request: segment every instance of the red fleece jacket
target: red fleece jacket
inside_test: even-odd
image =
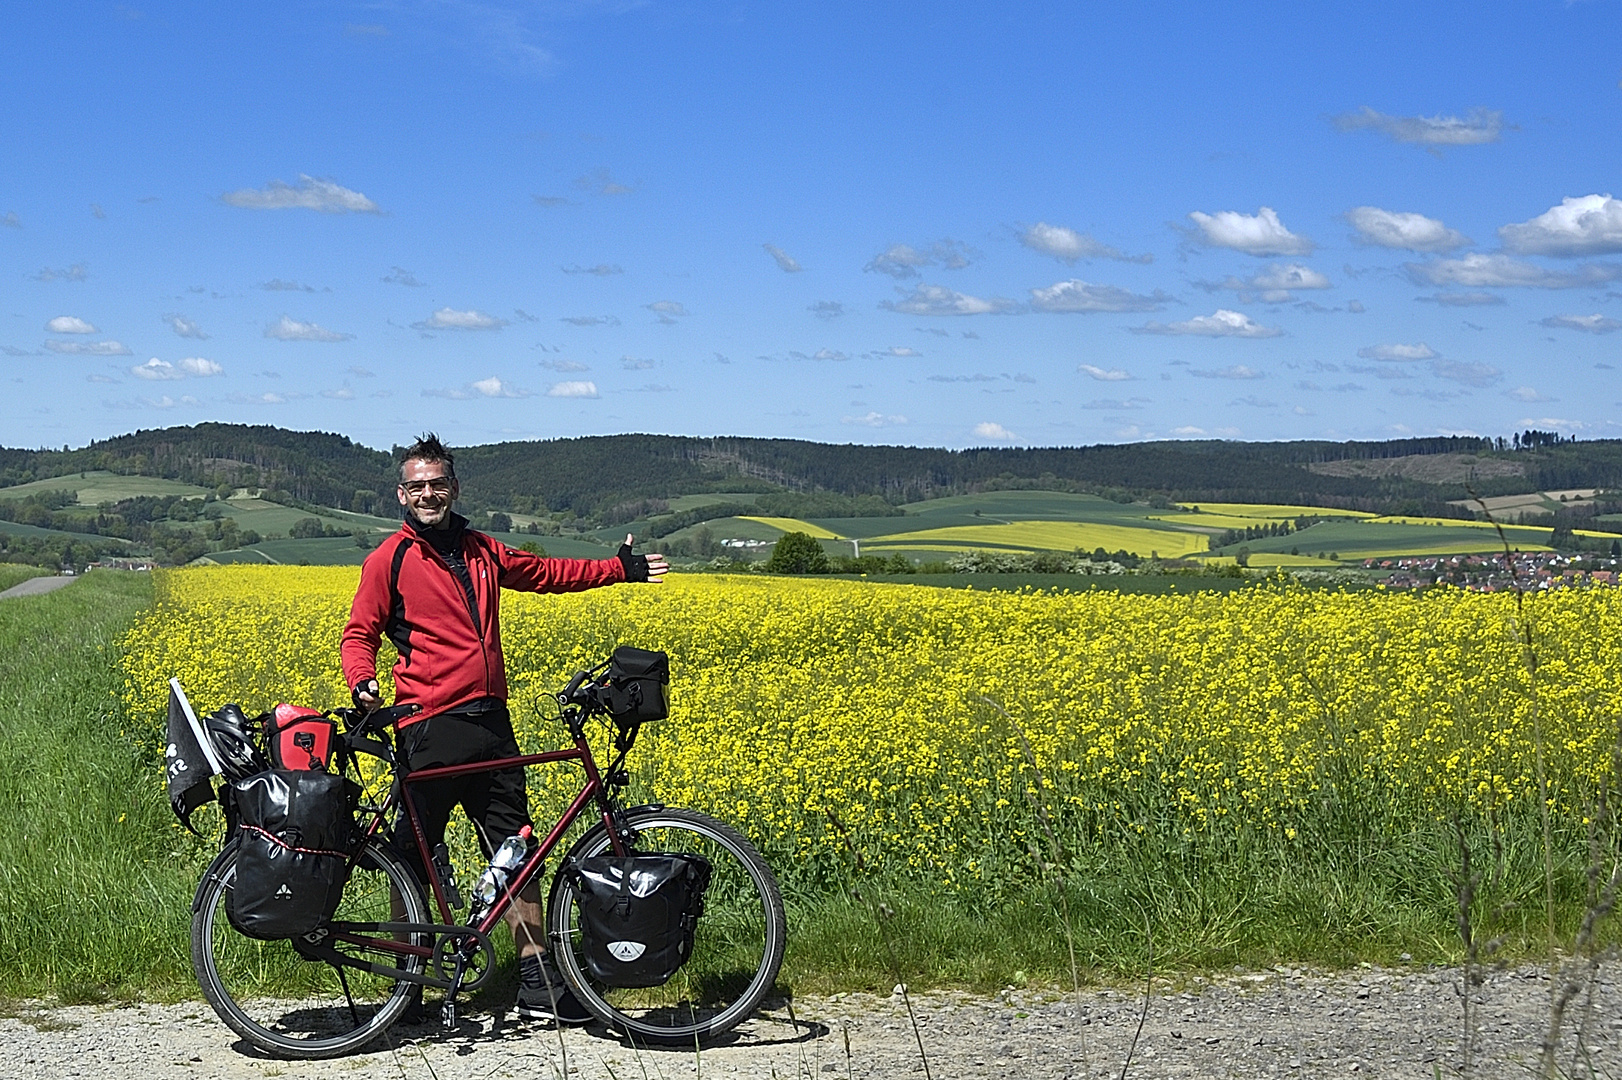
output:
[[[349,686],[376,676],[377,655],[383,635],[395,644],[399,657],[393,669],[397,703],[417,703],[423,709],[401,727],[481,697],[508,698],[499,626],[499,588],[548,593],[573,592],[625,581],[624,566],[617,557],[599,560],[546,558],[505,546],[487,535],[466,529],[461,549],[473,584],[477,611],[470,610],[466,594],[447,562],[406,524],[366,558],[349,620],[341,636],[341,663]]]

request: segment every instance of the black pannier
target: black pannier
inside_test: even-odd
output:
[[[246,936],[268,940],[302,936],[332,917],[347,879],[349,860],[358,840],[350,800],[352,782],[338,775],[318,771],[272,769],[230,783],[229,796],[237,823],[238,853],[234,885],[226,909],[232,926]]]
[[[628,646],[619,646],[612,653],[606,674],[597,690],[597,699],[615,720],[638,723],[663,719],[669,715],[669,655],[661,651],[650,651]]]
[[[697,854],[673,853],[622,857],[602,856],[567,862],[564,868],[578,895],[584,960],[589,977],[605,986],[629,988],[658,986],[668,981],[691,955],[697,923],[704,910],[704,894],[711,877],[710,861]]]

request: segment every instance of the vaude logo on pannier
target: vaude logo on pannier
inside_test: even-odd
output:
[[[287,884],[283,883],[276,891],[274,895],[280,899],[287,899],[292,897],[293,893]]]
[[[630,962],[640,958],[648,946],[641,942],[625,941],[613,941],[606,944],[607,950],[617,959],[624,962]]]

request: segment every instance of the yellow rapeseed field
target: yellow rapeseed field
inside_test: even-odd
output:
[[[1209,537],[1202,533],[1085,522],[1033,520],[992,524],[954,526],[876,536],[864,541],[863,546],[875,549],[886,547],[934,550],[973,550],[984,547],[998,547],[1060,551],[1092,551],[1100,547],[1112,552],[1123,549],[1146,558],[1155,552],[1167,557],[1179,557],[1209,550]]]
[[[673,666],[673,717],[648,727],[633,759],[648,793],[669,804],[702,808],[738,825],[779,857],[839,857],[830,812],[884,860],[962,879],[978,873],[988,846],[1035,829],[1034,792],[1050,803],[1070,835],[1174,830],[1181,835],[1288,835],[1332,793],[1372,805],[1370,822],[1536,805],[1538,729],[1556,812],[1577,814],[1612,758],[1622,657],[1622,593],[1604,588],[1527,597],[1524,608],[1538,656],[1535,676],[1523,661],[1514,597],[1436,590],[1422,595],[1309,591],[1287,586],[1190,595],[996,593],[799,578],[677,576],[661,587],[620,587],[567,596],[505,595],[504,639],[522,738],[533,746],[557,744],[557,725],[544,719],[547,692],[621,643],[669,651]],[[124,661],[126,706],[139,722],[161,726],[167,677],[177,674],[202,709],[237,700],[252,710],[284,699],[323,707],[347,702],[336,649],[358,573],[352,568],[220,567],[162,573],[157,604],[130,632]],[[566,777],[538,784],[538,816],[559,797]]]

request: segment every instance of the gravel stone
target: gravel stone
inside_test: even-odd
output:
[[[1460,1077],[1463,1067],[1463,986],[1460,971],[1412,969],[1316,973],[1293,969],[1230,974],[1175,987],[1158,983],[1148,999],[1125,988],[1089,989],[1080,994],[1015,989],[987,997],[955,992],[909,993],[919,1023],[916,1035],[900,996],[848,993],[798,1000],[757,1017],[718,1045],[702,1049],[633,1047],[599,1026],[559,1031],[499,1014],[468,1011],[455,1031],[397,1027],[391,1040],[345,1058],[315,1062],[274,1061],[237,1039],[200,1003],[54,1007],[42,1002],[12,1002],[0,1011],[0,1035],[10,1051],[0,1059],[0,1078],[82,1077],[106,1080],[317,1078],[424,1080],[453,1077],[610,1079],[641,1076],[833,1077],[903,1080],[924,1076],[917,1043],[922,1038],[931,1076],[943,1080],[994,1078],[1069,1080],[1117,1077],[1142,1022],[1126,1076],[1134,1078],[1327,1077]],[[1488,971],[1472,993],[1472,1076],[1518,1078],[1533,1074],[1550,1010],[1551,983],[1545,971],[1530,969]],[[1622,979],[1602,968],[1590,1002],[1579,996],[1569,1010],[1558,1064],[1565,1074],[1622,1075]]]

